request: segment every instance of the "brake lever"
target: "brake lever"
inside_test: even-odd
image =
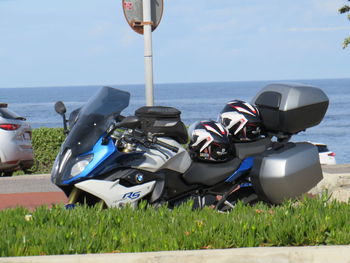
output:
[[[157,147],[153,141],[152,139],[152,141],[147,138],[147,140],[146,138],[142,144],[147,148],[154,149],[158,151],[162,154],[163,154],[166,159],[168,160],[170,157],[165,153],[158,147]]]
[[[158,147],[154,145],[153,144],[153,148],[157,150],[164,155],[166,159],[167,159],[171,158],[164,152],[160,149],[158,148],[160,147]]]

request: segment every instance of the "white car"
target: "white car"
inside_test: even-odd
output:
[[[327,145],[322,143],[318,143],[312,142],[310,143],[314,144],[318,149],[320,161],[321,164],[330,165],[334,165],[336,164],[336,160],[335,158],[336,154],[328,149]]]
[[[32,167],[33,163],[33,150],[32,146],[31,139],[32,132],[30,124],[25,119],[14,112],[9,110],[6,103],[0,103],[0,176],[11,176],[15,170],[26,170]]]

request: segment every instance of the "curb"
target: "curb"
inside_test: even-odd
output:
[[[133,253],[109,254],[68,255],[52,256],[16,257],[0,258],[0,263],[35,263],[59,263],[63,262],[68,263],[113,263],[117,262],[130,263],[146,263],[150,262],[169,263],[187,262],[196,263],[208,263],[206,262],[225,263],[231,262],[238,263],[320,263],[350,263],[350,246],[318,246],[316,247],[279,247],[265,248],[261,247],[211,250],[171,251],[159,252]]]

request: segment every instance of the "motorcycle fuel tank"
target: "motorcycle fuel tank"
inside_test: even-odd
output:
[[[163,169],[167,169],[181,173],[185,173],[190,166],[192,162],[191,158],[187,151],[180,144],[174,140],[170,138],[160,137],[159,141],[163,142],[178,148],[179,149],[176,153],[170,150],[163,147],[159,147],[159,150],[153,149],[147,149],[140,146],[139,151],[144,151],[143,157],[146,159],[142,163],[131,167],[137,169],[151,172],[155,172],[159,171]]]
[[[314,145],[307,143],[289,143],[276,150],[272,149],[267,151],[263,156],[260,156],[255,159],[253,168],[251,173],[251,177],[254,188],[260,198],[263,200],[273,204],[281,204],[285,199],[295,198],[307,192],[319,182],[323,177],[317,149]]]

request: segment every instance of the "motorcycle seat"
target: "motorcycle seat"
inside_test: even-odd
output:
[[[182,176],[186,183],[191,184],[199,184],[208,186],[212,186],[221,182],[226,179],[236,171],[241,163],[241,159],[235,158],[227,162],[221,163],[193,162],[190,167]]]

